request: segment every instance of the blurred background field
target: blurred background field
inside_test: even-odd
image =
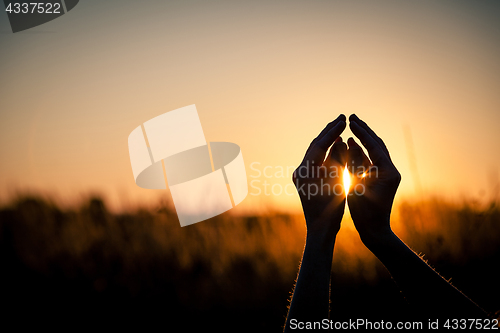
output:
[[[71,208],[62,208],[49,199],[38,196],[20,196],[0,209],[0,247],[1,269],[0,295],[3,305],[2,318],[36,318],[47,321],[79,320],[84,323],[102,319],[124,323],[130,320],[163,321],[166,329],[173,324],[187,325],[191,328],[231,328],[235,331],[280,331],[285,319],[289,297],[297,274],[306,231],[303,217],[271,212],[258,216],[234,216],[228,213],[181,229],[174,211],[163,201],[152,207],[138,207],[125,213],[112,213],[100,197],[92,197]],[[425,201],[397,203],[393,215],[393,230],[417,252],[421,252],[439,272],[489,313],[494,313],[500,309],[498,282],[500,277],[500,210],[497,201],[481,204],[465,200],[459,203],[436,198]],[[407,316],[408,307],[384,267],[361,243],[347,213],[336,244],[333,262],[332,311],[336,318],[367,318],[388,320]]]

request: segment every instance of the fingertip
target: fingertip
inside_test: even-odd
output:
[[[342,129],[342,131],[346,128],[347,124],[347,123],[343,121],[339,121],[337,125],[336,124],[334,128],[341,129]],[[340,133],[339,134],[340,136]]]
[[[338,137],[343,132],[346,127],[347,123],[343,121],[339,121],[333,128],[330,129],[331,133],[338,133],[334,136]]]
[[[355,121],[359,120],[359,119],[356,114],[351,114],[349,118],[349,121]]]
[[[338,148],[346,147],[347,148],[346,142],[345,144],[342,140],[343,139],[339,137],[334,143],[334,147],[337,149]]]
[[[344,142],[340,141],[336,141],[332,147],[331,151],[330,152],[330,159],[341,165],[345,165],[347,159],[346,154],[347,156],[347,146]]]
[[[334,143],[343,143],[343,140],[341,136],[338,136],[335,141]]]
[[[347,151],[347,147],[346,143],[342,142],[339,142],[338,145],[337,145],[340,152],[345,153]]]
[[[349,149],[356,149],[360,148],[360,147],[352,137],[351,136],[348,140]]]
[[[344,114],[340,114],[337,119],[340,120],[344,121],[345,123],[346,119],[346,116]]]
[[[354,120],[350,120],[350,123],[349,124],[351,129],[353,126],[358,126],[359,128],[359,126],[356,122],[356,120],[352,121]]]

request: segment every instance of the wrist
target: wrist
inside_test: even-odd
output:
[[[321,252],[332,253],[336,237],[341,226],[336,227],[332,226],[328,228],[308,228],[306,235],[306,246],[316,252]]]
[[[365,235],[361,239],[363,243],[370,251],[374,253],[383,248],[393,243],[399,239],[389,227],[388,229]]]
[[[333,216],[325,217],[311,217],[305,216],[307,230],[307,234],[311,236],[315,237],[328,234],[331,235],[335,235],[339,232],[342,219],[342,215],[339,217],[331,217]]]
[[[303,260],[308,260],[315,263],[315,265],[323,266],[324,265],[331,265],[333,256],[333,252],[335,240],[331,241],[323,241],[320,239],[307,237],[303,255]]]

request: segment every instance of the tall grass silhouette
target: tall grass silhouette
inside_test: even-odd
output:
[[[192,328],[231,328],[236,331],[281,331],[304,244],[306,231],[303,217],[280,213],[250,216],[234,216],[227,213],[188,227],[180,228],[174,210],[160,201],[154,209],[136,208],[127,213],[111,213],[102,198],[94,197],[81,203],[77,208],[63,209],[49,200],[25,195],[0,208],[1,299],[8,309],[3,312],[3,318],[34,316],[61,321],[69,318],[106,319],[125,322],[131,319],[165,320],[167,326],[182,322]],[[500,211],[497,201],[483,207],[466,200],[459,204],[438,198],[418,202],[400,202],[394,211],[393,230],[415,250],[422,253],[445,278],[453,277],[452,283],[491,314],[500,309],[498,283],[500,276]],[[408,307],[386,270],[362,244],[347,217],[337,238],[332,269],[332,318],[402,319],[408,316]]]

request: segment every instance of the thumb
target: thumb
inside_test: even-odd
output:
[[[362,173],[366,171],[370,164],[370,163],[367,157],[360,146],[355,142],[353,138],[349,138],[348,140],[347,163],[347,167],[352,176],[361,177]]]
[[[328,167],[344,167],[346,163],[347,157],[347,145],[343,142],[341,137],[339,137],[334,143],[331,148],[328,156],[326,161],[325,162]]]
[[[353,138],[349,138],[348,142],[349,148],[347,154],[348,158],[347,163],[347,167],[351,175],[351,185],[348,193],[350,193],[354,190],[355,192],[359,190],[358,184],[363,184],[366,179],[364,175],[368,170],[371,165],[371,162],[362,149],[354,140]]]

